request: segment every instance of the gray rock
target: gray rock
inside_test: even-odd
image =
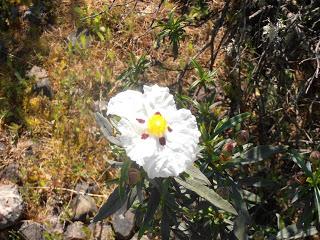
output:
[[[2,179],[8,180],[14,183],[19,184],[17,183],[21,182],[21,177],[19,172],[19,168],[18,164],[14,164],[12,163],[7,166],[1,171],[0,172],[0,179],[4,180]]]
[[[52,99],[54,95],[53,92],[50,81],[48,77],[48,74],[46,70],[38,66],[33,66],[26,74],[27,77],[30,78],[34,78],[36,82],[33,87],[32,89],[34,93],[38,94],[42,94]]]
[[[48,232],[56,234],[63,234],[63,226],[59,219],[59,216],[55,215],[51,215],[47,216],[46,224]]]
[[[112,217],[112,225],[115,232],[120,238],[129,239],[132,235],[135,225],[135,217],[134,213],[131,210],[125,211],[124,205],[124,207],[117,211]]]
[[[114,233],[111,226],[103,222],[99,222],[97,223],[93,223],[89,225],[89,229],[91,230],[91,238],[89,239],[109,240],[114,239]]]
[[[69,34],[69,35],[67,38],[68,43],[71,44],[72,47],[74,47],[78,46],[82,48],[87,48],[90,44],[91,41],[90,32],[88,29],[78,28],[77,30]],[[84,37],[86,41],[85,42],[85,46],[82,46],[81,37]]]
[[[68,226],[66,232],[64,234],[64,239],[67,240],[84,240],[86,239],[86,235],[83,229],[84,229],[84,224],[81,222],[78,221],[73,223]]]
[[[19,232],[23,237],[26,240],[44,240],[45,227],[39,223],[28,220],[26,222],[25,220],[19,230]]]
[[[92,197],[85,195],[77,195],[77,196],[73,201],[71,206],[74,214],[74,218],[73,219],[77,221],[85,221],[87,217],[93,215],[93,213],[97,211],[97,207],[95,201]]]
[[[35,78],[35,80],[38,80],[48,78],[48,74],[46,70],[38,66],[33,66],[26,74],[27,77],[30,78]]]
[[[0,142],[0,152],[5,150],[6,148],[5,144]]]
[[[37,81],[36,83],[33,87],[33,92],[37,94],[41,94],[48,97],[50,99],[52,99],[54,95],[53,92],[51,85],[51,84],[48,78],[47,78]]]
[[[20,194],[19,193],[18,188],[16,185],[10,184],[0,184],[0,230],[10,226],[14,224],[18,221],[22,214],[24,209],[24,205],[23,200]]]

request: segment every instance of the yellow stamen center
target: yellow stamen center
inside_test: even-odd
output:
[[[154,114],[153,116],[149,118],[147,125],[148,131],[149,134],[158,137],[162,137],[167,129],[167,122],[163,117],[162,115],[158,114]]]

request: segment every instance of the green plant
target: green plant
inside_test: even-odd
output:
[[[157,45],[160,46],[160,43],[166,39],[167,38],[169,39],[170,43],[172,46],[172,50],[174,58],[176,59],[178,55],[179,51],[179,49],[180,41],[184,39],[185,30],[183,25],[184,21],[182,18],[175,18],[174,13],[175,12],[170,12],[167,20],[165,21],[160,21],[157,26],[161,29],[157,37]]]
[[[122,72],[117,78],[119,80],[123,81],[124,83],[125,88],[127,88],[131,86],[139,84],[140,79],[141,81],[141,76],[146,70],[149,66],[151,62],[147,59],[146,55],[143,55],[138,58],[132,53],[130,53],[129,56],[129,60],[127,69]]]

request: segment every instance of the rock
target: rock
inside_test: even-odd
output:
[[[51,215],[47,216],[46,224],[48,232],[56,234],[63,234],[63,226],[59,220],[59,216],[55,215]]]
[[[0,172],[0,179],[3,180],[8,180],[16,184],[20,183],[21,181],[21,177],[19,172],[19,168],[18,164],[14,164],[12,163],[7,166],[1,171]]]
[[[0,142],[0,152],[7,150],[6,149],[6,148],[5,144]]]
[[[74,216],[74,220],[78,221],[82,221],[84,222],[86,220],[87,216],[92,216],[94,212],[98,210],[94,199],[91,197],[87,195],[83,195],[84,192],[85,193],[89,193],[96,190],[94,185],[90,184],[86,182],[81,182],[76,185],[75,189],[77,192],[82,193],[82,194],[79,194],[74,198],[71,206],[73,211]]]
[[[81,48],[87,48],[89,45],[91,41],[90,35],[90,31],[88,29],[84,28],[79,28],[71,33],[70,33],[67,39],[69,43],[73,47],[79,46]],[[83,42],[81,41],[81,37],[84,38],[85,38],[85,46],[82,46]]]
[[[33,66],[26,74],[27,77],[30,78],[34,78],[36,82],[33,87],[32,89],[34,93],[39,94],[41,94],[50,98],[51,99],[52,99],[54,95],[48,75],[46,70],[38,66]]]
[[[44,221],[46,228],[49,233],[58,234],[63,234],[64,230],[63,225],[60,221],[61,209],[62,204],[63,206],[63,201],[62,201],[60,196],[56,195],[52,195],[47,198],[46,205],[46,212],[47,210],[46,216]]]
[[[135,216],[133,212],[131,210],[125,211],[125,209],[126,205],[119,210],[112,216],[112,225],[115,232],[120,238],[129,239],[131,236],[133,232],[135,225]]]
[[[26,74],[27,77],[30,78],[35,78],[35,80],[38,80],[48,78],[48,75],[46,70],[38,66],[33,66]]]
[[[111,226],[107,224],[102,222],[100,222],[93,224],[93,223],[89,225],[89,229],[91,230],[91,239],[107,240],[114,239],[114,234]]]
[[[17,221],[21,216],[23,212],[24,206],[23,200],[20,194],[19,193],[18,188],[16,185],[10,184],[0,184],[0,230],[1,230],[10,226],[16,223]]]
[[[78,221],[73,223],[68,226],[66,232],[64,234],[64,239],[67,240],[84,240],[86,239],[86,235],[83,229],[84,228],[84,224],[81,222]]]
[[[87,217],[93,215],[93,213],[97,211],[97,207],[95,202],[93,198],[89,196],[85,195],[77,195],[77,196],[73,201],[71,206],[74,214],[74,218],[73,219],[77,221],[85,221]]]
[[[44,240],[44,234],[46,230],[44,226],[39,223],[29,220],[25,220],[19,230],[19,232],[23,237],[23,239],[28,240]]]
[[[47,79],[42,79],[36,82],[36,83],[33,87],[33,92],[37,94],[41,94],[48,97],[50,99],[52,99],[54,95],[53,92],[50,81],[46,78]]]

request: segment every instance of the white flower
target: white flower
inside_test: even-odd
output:
[[[197,125],[195,117],[191,114],[190,110],[184,109],[177,110],[174,100],[167,87],[161,87],[156,85],[152,86],[144,86],[144,93],[131,90],[124,91],[111,98],[108,104],[107,111],[108,115],[116,115],[122,118],[117,125],[118,129],[121,133],[120,140],[127,153],[131,160],[142,166],[147,173],[149,178],[162,177],[177,176],[184,171],[195,161],[199,150],[198,146],[200,134]]]

